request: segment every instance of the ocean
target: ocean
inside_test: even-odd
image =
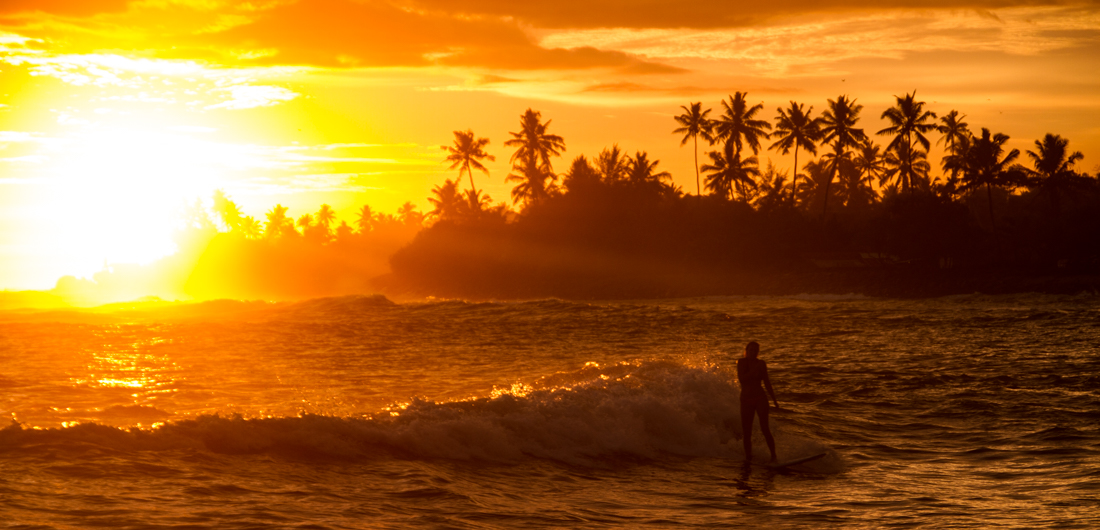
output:
[[[379,296],[320,299],[291,303],[220,301],[189,304],[137,302],[84,311],[0,311],[0,525],[13,528],[590,528],[840,527],[1100,528],[1100,296],[974,295],[918,300],[873,299],[856,296],[730,297],[604,302],[539,301],[482,303],[447,300],[395,303]],[[735,363],[748,340],[760,341],[781,408],[770,415],[781,460],[825,451],[825,458],[781,470],[744,463],[740,440]],[[754,458],[763,463],[768,453],[757,429]]]

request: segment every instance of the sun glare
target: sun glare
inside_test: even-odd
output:
[[[58,142],[45,175],[52,185],[38,203],[42,205],[40,239],[53,256],[67,261],[67,275],[88,276],[110,263],[148,263],[174,252],[173,232],[178,228],[185,205],[203,197],[208,198],[219,182],[219,169],[230,163],[230,154],[217,144],[181,134],[163,132],[154,127],[111,127],[90,128]]]

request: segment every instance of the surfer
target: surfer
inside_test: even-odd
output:
[[[777,458],[774,441],[769,425],[768,394],[778,410],[779,406],[768,375],[766,362],[758,358],[759,352],[759,344],[753,340],[747,344],[742,358],[737,360],[737,368],[738,380],[741,388],[740,397],[740,412],[742,427],[745,462],[751,462],[753,422],[756,415],[760,416],[760,425],[771,454],[771,462],[776,462]]]

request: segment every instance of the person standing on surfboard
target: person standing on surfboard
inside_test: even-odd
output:
[[[740,410],[745,458],[745,462],[750,462],[752,453],[752,437],[754,416],[760,416],[760,425],[771,454],[771,462],[777,461],[774,439],[769,427],[769,413],[767,396],[770,395],[777,409],[779,408],[768,374],[766,362],[758,358],[760,346],[756,341],[747,343],[742,359],[738,359],[737,366],[738,381],[741,389],[740,396]]]

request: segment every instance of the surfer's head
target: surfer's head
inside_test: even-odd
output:
[[[747,344],[745,348],[745,352],[744,356],[748,358],[757,358],[760,347],[756,341],[752,341]]]

